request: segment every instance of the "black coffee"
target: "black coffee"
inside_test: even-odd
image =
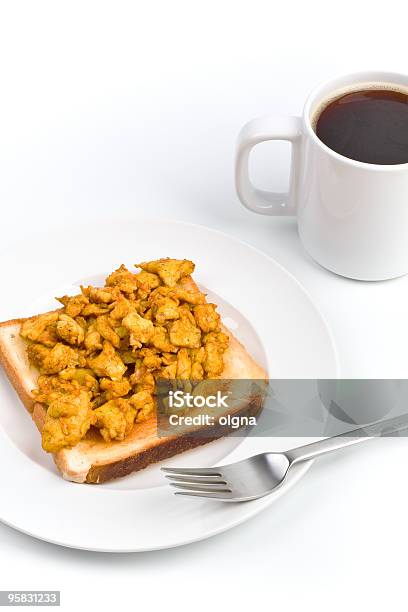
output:
[[[373,89],[368,89],[345,94],[329,103],[322,111],[318,117],[315,129],[317,135],[321,141],[334,151],[348,158],[363,162],[375,164],[395,164],[408,163],[408,95],[400,91]]]

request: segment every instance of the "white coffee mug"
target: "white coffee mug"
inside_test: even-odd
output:
[[[236,189],[241,202],[251,211],[266,215],[297,215],[299,236],[305,248],[314,260],[332,272],[355,279],[372,281],[390,279],[408,273],[408,164],[382,165],[359,162],[342,156],[325,145],[317,136],[313,128],[313,119],[324,102],[349,91],[364,89],[377,83],[380,88],[388,83],[408,91],[408,76],[387,72],[360,72],[331,80],[316,88],[306,102],[302,117],[268,117],[255,119],[244,126],[239,136],[236,160]],[[272,140],[289,141],[292,145],[290,184],[289,192],[285,194],[261,191],[250,182],[248,164],[251,150],[256,144]]]

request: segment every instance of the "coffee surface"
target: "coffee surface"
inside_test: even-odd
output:
[[[347,93],[329,103],[321,112],[316,123],[315,131],[320,140],[334,151],[348,158],[363,162],[375,164],[395,164],[408,163],[408,95],[400,91],[373,89],[369,89]]]

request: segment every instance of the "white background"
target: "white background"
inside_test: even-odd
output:
[[[226,231],[271,254],[304,284],[328,320],[338,346],[343,376],[370,377],[407,376],[408,312],[408,278],[371,285],[338,278],[317,267],[300,248],[294,219],[262,218],[240,208],[233,186],[233,161],[235,136],[243,123],[254,116],[269,114],[299,114],[308,91],[318,82],[338,73],[372,68],[408,72],[406,20],[402,4],[392,0],[382,5],[368,0],[332,2],[210,1],[132,2],[23,2],[12,0],[0,4],[0,170],[1,250],[32,231],[90,220],[96,230],[100,218],[150,216],[196,222]],[[406,476],[408,448],[405,440],[381,440],[318,462],[294,490],[253,521],[214,539],[175,550],[149,554],[107,555],[72,551],[35,541],[0,524],[0,589],[62,589],[63,609],[80,609],[81,604],[102,609],[151,607],[211,609],[224,607],[319,611],[363,607],[401,609],[405,601],[408,486]],[[264,187],[284,188],[287,177],[288,148],[276,144],[262,147],[254,154],[254,177]],[[30,502],[21,491],[21,502],[30,512]]]

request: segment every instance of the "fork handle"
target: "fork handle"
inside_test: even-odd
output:
[[[290,465],[318,457],[325,454],[335,451],[347,446],[382,436],[391,434],[408,428],[408,414],[406,414],[352,430],[344,434],[335,436],[289,450],[284,453],[290,462]]]

